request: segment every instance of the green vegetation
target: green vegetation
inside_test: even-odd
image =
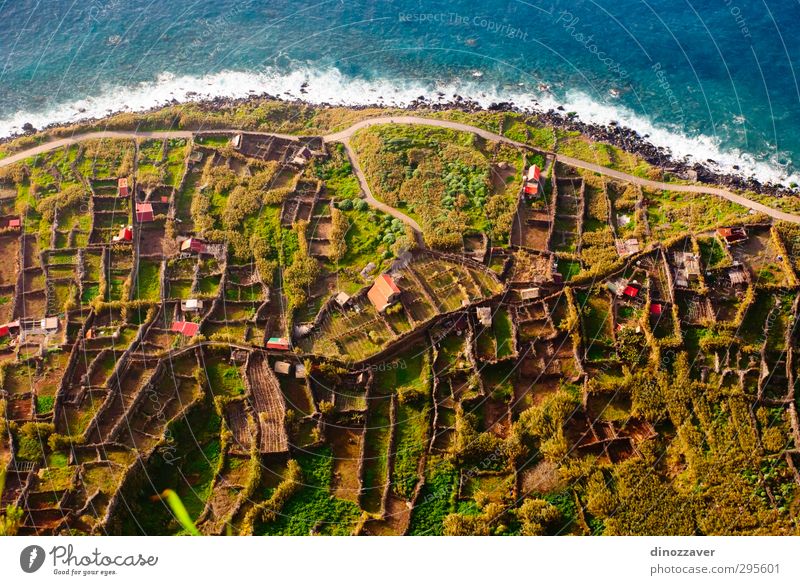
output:
[[[160,284],[160,262],[145,260],[140,260],[139,264],[139,268],[134,298],[138,300],[149,301],[157,301],[161,299]]]
[[[206,371],[208,376],[208,380],[211,390],[214,395],[231,396],[238,396],[244,394],[245,390],[241,371],[237,366],[227,364],[217,358],[206,362]]]
[[[547,215],[552,176],[547,176],[541,196],[518,210],[524,245],[505,252],[525,165],[546,166],[543,156],[491,143],[470,133],[395,124],[367,128],[351,139],[373,193],[421,224],[428,244],[455,254],[420,251],[405,224],[367,204],[343,144],[329,144],[304,167],[249,158],[229,145],[229,136],[141,140],[137,154],[133,140],[94,140],[45,153],[1,170],[2,216],[24,215],[25,239],[12,227],[0,237],[3,323],[26,316],[58,316],[59,328],[51,334],[32,333],[20,344],[14,327],[0,340],[6,361],[1,365],[0,452],[38,467],[25,494],[34,518],[63,499],[82,512],[76,533],[177,534],[443,534],[447,535],[678,534],[796,534],[799,494],[789,460],[797,450],[790,401],[795,398],[796,363],[786,353],[796,337],[800,229],[793,224],[757,225],[766,219],[716,197],[646,189],[557,164],[559,194],[554,221]],[[113,117],[110,129],[141,120],[143,129],[226,125],[302,133],[346,127],[356,119],[380,113],[257,101],[209,111],[194,106]],[[507,136],[649,178],[675,181],[631,154],[543,124],[534,117],[502,112],[436,112],[436,117],[472,123]],[[136,178],[157,207],[174,196],[175,216],[147,225],[139,249],[110,239],[130,219],[130,199],[116,197],[118,177]],[[272,336],[291,337],[291,352],[271,352],[266,367],[291,361],[291,373],[270,372],[267,387],[287,400],[287,410],[245,389],[264,390],[261,374],[244,365]],[[387,271],[401,290],[400,301],[379,313],[362,291]],[[685,287],[669,288],[677,277],[676,250],[700,254],[700,273]],[[491,238],[489,267],[455,256],[475,246],[480,231]],[[213,254],[178,256],[178,244],[189,235],[211,242]],[[726,248],[713,228],[747,224],[749,238]],[[0,534],[14,534],[27,511],[0,510]],[[267,439],[285,431],[291,447],[283,453],[261,453]],[[170,329],[181,318],[203,325],[191,339]],[[204,312],[180,311],[178,299],[203,298]],[[167,303],[161,307],[161,255],[166,256]],[[627,255],[616,239],[637,238],[640,251]],[[484,328],[475,306],[492,306],[492,325]],[[731,269],[740,266],[754,282],[731,283]],[[30,137],[0,147],[3,154],[41,139]],[[638,300],[620,294],[617,286],[635,282]],[[343,307],[330,298],[341,290],[355,297]],[[117,496],[126,502],[100,524]],[[15,259],[24,257],[26,269],[20,280]],[[70,448],[103,443],[101,459],[94,448]],[[308,378],[294,377],[302,361]],[[553,283],[556,270],[568,286]]]
[[[512,149],[500,145],[499,156],[511,171],[500,173],[489,161],[488,151],[492,148],[471,134],[431,127],[397,126],[375,126],[361,131],[353,138],[353,144],[376,197],[388,204],[399,208],[413,217],[421,224],[426,242],[441,248],[460,248],[465,228],[487,232],[499,241],[506,241],[509,233],[518,191],[513,186],[520,186],[521,156]]]
[[[426,474],[426,482],[420,495],[419,504],[413,509],[409,535],[444,535],[444,519],[454,508],[458,477],[457,472],[451,463],[437,458],[431,458],[428,463]]]
[[[256,533],[267,535],[300,535],[305,536],[311,534],[334,535],[346,535],[351,533],[360,513],[358,507],[352,502],[336,498],[329,493],[333,467],[332,452],[328,446],[300,455],[297,460],[302,470],[303,487],[286,502],[276,520],[260,528],[256,528]]]

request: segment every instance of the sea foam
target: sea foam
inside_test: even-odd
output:
[[[433,102],[441,95],[441,100],[448,101],[457,95],[486,107],[497,102],[511,102],[524,111],[545,111],[562,106],[565,111],[574,112],[583,122],[606,125],[612,121],[636,131],[656,146],[664,147],[677,159],[705,163],[709,158],[717,163],[715,170],[754,178],[762,182],[800,182],[800,177],[795,173],[790,174],[776,159],[758,159],[752,154],[722,147],[719,138],[705,135],[689,136],[679,131],[655,124],[648,118],[623,106],[602,103],[582,92],[568,91],[563,98],[537,88],[495,87],[474,78],[468,81],[458,80],[433,84],[414,83],[393,79],[364,79],[347,77],[335,68],[323,70],[301,68],[288,73],[269,71],[259,73],[228,70],[202,76],[181,76],[165,71],[152,81],[140,83],[121,92],[118,86],[100,87],[97,95],[61,104],[43,111],[21,111],[0,121],[0,136],[5,137],[20,133],[25,122],[39,128],[54,124],[73,123],[95,118],[101,118],[117,112],[140,112],[175,101],[182,102],[198,101],[216,98],[243,98],[264,93],[287,99],[301,99],[309,103],[360,106],[377,104],[404,107],[423,95]]]

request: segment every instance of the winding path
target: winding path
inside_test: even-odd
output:
[[[403,221],[413,229],[421,242],[421,228],[415,220],[398,210],[379,201],[373,196],[357,158],[349,143],[349,139],[361,129],[376,125],[391,124],[423,125],[473,133],[485,139],[501,142],[523,149],[535,150],[530,146],[489,131],[463,123],[412,116],[381,116],[360,121],[342,131],[323,136],[324,142],[340,142],[344,145],[367,201],[370,205]],[[565,164],[652,189],[699,194],[712,194],[777,219],[800,224],[800,215],[781,211],[727,190],[712,186],[665,183],[646,179],[561,154],[556,154],[556,160]],[[196,134],[206,134],[202,132],[182,131],[161,131],[147,132],[125,131],[100,131],[84,133],[44,143],[0,160],[0,167],[8,166],[29,157],[86,140],[106,138],[190,138]],[[221,129],[209,133],[241,132],[239,129]],[[296,136],[272,134],[284,138],[296,139]],[[247,131],[248,133],[267,134],[271,133]]]
[[[372,193],[365,175],[359,164],[358,159],[348,140],[342,141],[354,172],[359,182],[364,198],[369,205],[400,220],[409,226],[414,232],[417,243],[422,249],[426,247],[423,236],[422,230],[418,223],[412,218],[399,210],[384,203],[374,197]]]
[[[727,190],[716,187],[703,185],[691,185],[668,183],[650,180],[561,154],[556,154],[556,160],[565,164],[652,189],[701,194],[712,194],[777,219],[800,224],[800,215],[790,213],[775,209]],[[371,126],[390,123],[424,125],[474,133],[488,140],[499,141],[522,149],[535,150],[530,146],[489,131],[466,124],[444,120],[439,120],[408,116],[383,116],[361,121],[342,131],[324,137],[325,142],[347,142],[357,131]]]

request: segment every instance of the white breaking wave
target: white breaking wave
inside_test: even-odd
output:
[[[545,111],[562,106],[566,111],[575,112],[582,121],[603,125],[614,122],[637,131],[655,145],[668,149],[674,158],[705,163],[708,158],[717,161],[719,171],[753,177],[762,182],[800,182],[800,176],[788,173],[776,160],[758,160],[752,154],[721,147],[719,139],[708,135],[690,136],[653,124],[650,120],[622,106],[602,104],[582,92],[572,91],[562,100],[547,92],[532,88],[524,92],[521,87],[492,88],[477,81],[455,81],[430,85],[383,79],[369,80],[350,78],[333,68],[328,70],[299,69],[287,74],[274,71],[262,73],[227,71],[201,76],[180,76],[167,72],[160,74],[155,81],[140,83],[121,92],[119,86],[100,87],[99,95],[62,104],[41,112],[22,111],[0,121],[0,136],[5,137],[20,133],[25,122],[39,128],[54,124],[75,123],[120,112],[140,112],[175,101],[182,102],[198,101],[216,98],[241,98],[264,93],[287,99],[300,99],[313,104],[327,103],[346,106],[382,105],[404,107],[422,96],[427,96],[429,101],[435,101],[440,91],[445,102],[457,95],[486,107],[493,103],[508,102],[525,111]]]

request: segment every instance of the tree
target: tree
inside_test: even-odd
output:
[[[644,362],[647,356],[647,352],[645,350],[647,346],[644,334],[631,327],[625,327],[616,334],[616,345],[617,353],[623,361],[632,365],[639,365]]]
[[[339,201],[337,204],[338,209],[342,210],[343,211],[347,211],[352,210],[354,205],[352,200],[350,199],[346,199]]]
[[[554,505],[542,499],[531,498],[533,499],[526,499],[518,511],[518,516],[521,522],[521,531],[523,535],[530,536],[537,536],[547,534],[550,529],[554,528],[561,519],[561,513]]]
[[[335,263],[340,262],[347,252],[346,234],[349,228],[349,222],[346,215],[334,207],[331,211],[332,226],[330,236],[330,260]]]
[[[17,534],[18,527],[21,523],[23,510],[13,505],[8,505],[4,510],[0,509],[0,536],[13,536]],[[0,494],[3,493],[5,485],[6,469],[0,467]]]
[[[658,422],[666,417],[666,396],[665,389],[668,385],[664,373],[644,370],[632,376],[630,382],[630,391],[632,402],[632,414],[646,419],[652,422]]]

